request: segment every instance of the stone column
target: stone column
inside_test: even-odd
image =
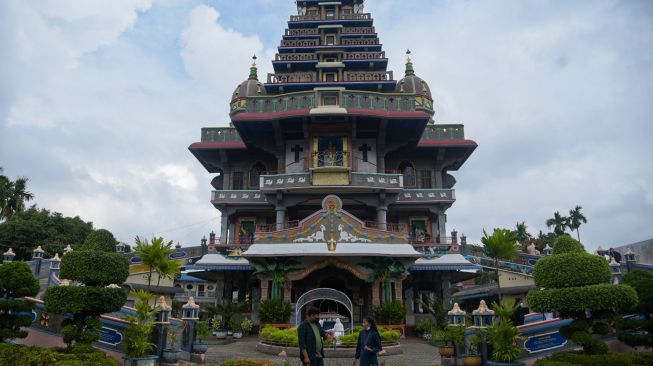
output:
[[[286,208],[282,206],[278,206],[275,208],[276,214],[276,226],[277,230],[281,230],[284,228],[285,220]]]
[[[437,214],[438,222],[438,235],[439,237],[446,236],[446,214],[442,213]]]
[[[403,303],[404,302],[403,297],[403,287],[402,283],[404,279],[400,278],[394,281],[395,296],[395,300],[399,301]]]
[[[220,240],[220,244],[227,244],[228,242],[228,230],[229,226],[228,219],[228,214],[222,212],[221,217]]]
[[[221,301],[224,297],[224,289],[225,279],[224,272],[219,274],[218,274],[216,282],[215,290],[216,292],[216,297],[217,301]]]
[[[387,230],[387,206],[379,206],[377,209],[377,218],[378,228],[382,230]]]
[[[372,285],[372,305],[375,306],[380,306],[381,302],[379,290],[380,290],[380,282],[377,280],[375,280]]]
[[[291,295],[292,285],[292,281],[289,280],[284,287],[283,300],[288,303],[290,303],[292,302]]]
[[[451,306],[451,286],[450,277],[447,273],[447,275],[442,275],[441,279],[442,293],[442,301],[446,308],[447,307]]]
[[[269,300],[268,299],[268,293],[269,283],[269,279],[264,277],[260,279],[260,284],[261,282],[260,289],[261,289],[260,293],[261,301]]]

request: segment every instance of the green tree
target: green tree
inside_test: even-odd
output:
[[[4,175],[0,175],[0,220],[6,220],[10,219],[17,213],[23,211],[25,207],[25,203],[33,199],[34,195],[27,190],[28,177],[18,177],[14,182]],[[2,168],[0,168],[0,172],[2,172]]]
[[[83,285],[53,286],[47,288],[44,298],[46,311],[59,314],[72,313],[72,318],[64,322],[62,332],[66,343],[70,346],[74,343],[89,344],[99,338],[97,331],[101,326],[99,316],[103,314],[118,311],[127,300],[127,293],[121,286],[129,275],[129,263],[126,257],[122,254],[88,250],[86,251],[76,251],[64,255],[61,262],[60,277]]]
[[[373,282],[377,280],[382,284],[382,296],[384,304],[392,302],[392,296],[391,281],[398,278],[408,276],[409,274],[408,268],[402,263],[392,258],[384,257],[380,258],[375,256],[370,262],[360,263],[361,266],[366,268],[371,271],[368,277],[368,282]]]
[[[127,345],[126,353],[128,357],[138,358],[143,357],[156,346],[151,341],[151,336],[153,327],[155,323],[156,313],[160,310],[150,306],[150,302],[154,299],[155,295],[143,290],[133,290],[132,295],[138,299],[135,304],[135,314],[127,316],[126,320],[130,322],[130,326],[126,329],[125,336],[125,342]]]
[[[0,244],[13,247],[17,255],[15,259],[29,260],[33,249],[41,244],[45,252],[45,257],[52,257],[57,252],[62,256],[64,247],[69,244],[75,249],[79,248],[93,229],[92,223],[84,221],[78,217],[66,217],[59,213],[33,207],[18,213],[8,220],[0,223]]]
[[[140,259],[142,264],[148,268],[148,273],[147,277],[148,281],[148,292],[151,286],[152,276],[156,271],[161,278],[161,272],[165,275],[170,275],[171,270],[169,255],[175,252],[172,241],[165,242],[163,237],[153,237],[149,243],[147,239],[142,239],[137,236],[135,240],[136,246],[134,250],[135,255]]]
[[[516,240],[521,244],[523,252],[524,250],[525,252],[526,247],[529,243],[532,236],[529,232],[528,234],[528,228],[524,221],[520,222],[516,222],[516,228],[513,232],[515,235]]]
[[[557,211],[556,211],[553,218],[546,220],[546,224],[548,228],[553,228],[555,235],[561,235],[565,233],[565,229],[568,225],[568,218],[563,216]]]
[[[24,327],[28,327],[32,322],[31,314],[29,315],[34,307],[33,303],[19,299],[19,297],[26,296],[35,296],[39,290],[39,283],[37,278],[32,274],[32,270],[25,262],[19,261],[12,261],[0,265],[0,307],[0,343],[8,339],[25,338],[28,333],[20,328]]]
[[[105,229],[98,229],[91,232],[86,238],[81,248],[83,250],[92,250],[110,252],[116,252],[117,241],[111,232]]]
[[[637,310],[644,314],[648,317],[653,311],[653,273],[642,270],[634,270],[625,274],[621,282],[623,284],[628,285],[634,288],[638,295],[639,301]]]
[[[588,222],[586,218],[581,211],[582,207],[578,204],[575,208],[569,211],[568,223],[568,227],[573,231],[574,229],[577,233],[577,238],[580,243],[579,227],[583,224]]]
[[[277,300],[281,299],[282,291],[281,291],[286,282],[286,278],[288,273],[296,271],[300,269],[298,266],[300,263],[294,260],[281,259],[279,260],[269,260],[257,263],[256,264],[258,269],[254,274],[254,276],[259,276],[271,277],[272,281],[271,298],[273,300]]]
[[[495,263],[495,270],[497,281],[499,299],[501,300],[502,298],[499,275],[499,260],[512,260],[518,255],[518,249],[516,245],[517,240],[514,233],[508,229],[495,228],[492,235],[488,235],[484,229],[483,232],[484,236],[480,239],[484,246],[483,251],[486,256],[494,259]]]

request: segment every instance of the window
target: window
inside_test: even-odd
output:
[[[327,35],[325,38],[326,42],[325,40],[326,45],[335,45],[335,41],[336,37],[332,35]]]
[[[431,189],[432,187],[432,177],[431,170],[420,170],[417,172],[419,183],[419,188],[426,189]]]
[[[266,170],[265,166],[262,163],[258,162],[250,169],[249,182],[249,188],[258,188],[260,185],[260,177]]]
[[[416,183],[415,174],[415,170],[413,166],[410,162],[406,161],[403,161],[399,166],[399,170],[403,176],[403,183],[404,187],[415,187]]]
[[[335,17],[335,9],[326,9],[326,19],[334,19]]]
[[[232,175],[232,189],[235,190],[242,190],[244,185],[244,176],[243,172],[233,172]]]
[[[329,73],[324,73],[324,81],[327,82],[333,82],[337,81],[337,77],[336,73],[332,72],[327,72]]]
[[[322,105],[329,106],[338,106],[338,97],[335,95],[326,95],[322,97]]]

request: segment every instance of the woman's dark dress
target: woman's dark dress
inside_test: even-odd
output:
[[[362,330],[359,335],[357,345],[355,358],[360,360],[360,366],[374,366],[378,365],[377,353],[382,350],[381,340],[380,336],[378,332],[370,329],[371,330]],[[365,350],[365,345],[372,349],[372,352]]]

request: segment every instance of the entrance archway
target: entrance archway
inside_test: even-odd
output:
[[[354,323],[353,304],[350,298],[342,292],[331,288],[318,288],[309,291],[300,296],[296,303],[295,318],[295,324],[298,324],[301,318],[301,313],[303,306],[316,300],[331,300],[344,305],[350,314],[350,319],[351,327],[353,330]]]

